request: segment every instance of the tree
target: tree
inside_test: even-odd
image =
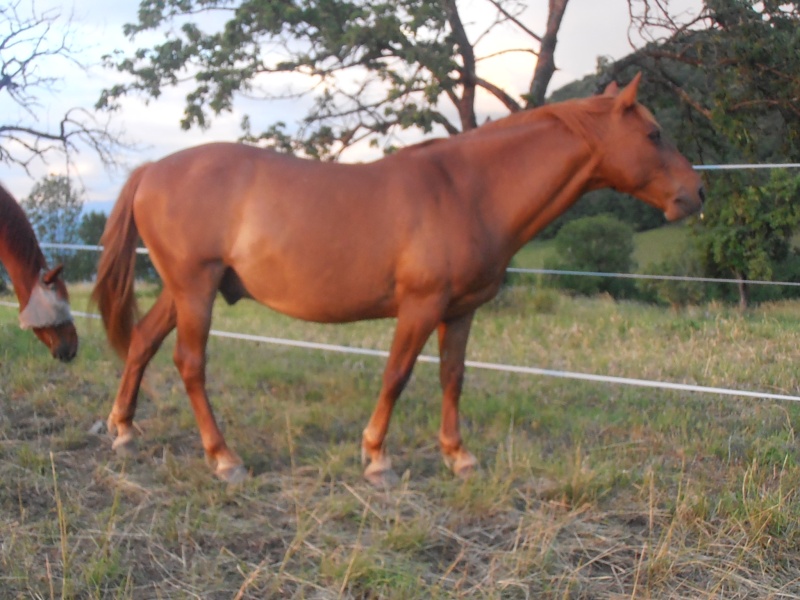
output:
[[[313,103],[297,132],[289,133],[284,123],[273,123],[259,133],[248,116],[243,122],[244,139],[313,157],[334,158],[357,142],[368,139],[390,151],[395,131],[411,129],[427,133],[436,129],[452,135],[476,127],[479,121],[475,100],[480,90],[492,96],[506,112],[542,103],[555,66],[553,55],[568,0],[549,0],[549,16],[544,34],[533,33],[519,19],[527,4],[519,0],[484,0],[496,13],[480,32],[469,36],[456,0],[284,0],[141,0],[138,23],[126,25],[125,34],[132,37],[142,32],[166,29],[166,41],[148,49],[144,47],[128,57],[108,56],[108,65],[132,76],[134,82],[105,89],[97,106],[113,109],[121,96],[135,91],[156,99],[164,88],[194,79],[194,89],[188,93],[182,127],[205,127],[213,116],[232,109],[235,99],[244,95],[268,100],[314,94]],[[480,62],[508,52],[538,53],[538,60],[525,95],[517,97],[486,79]],[[481,42],[502,26],[513,26],[530,37],[530,46],[506,49],[491,55],[480,55]],[[220,30],[206,32],[200,23],[208,14],[229,16]],[[283,84],[288,79],[306,89],[297,92]],[[270,93],[276,84],[282,92]]]
[[[56,91],[60,76],[47,74],[56,72],[54,66],[60,62],[83,67],[76,57],[67,19],[65,32],[60,32],[61,15],[55,10],[37,11],[35,3],[18,1],[0,4],[0,99],[6,99],[3,115],[0,119],[0,162],[21,166],[27,171],[34,160],[46,160],[51,154],[62,154],[68,158],[84,145],[96,153],[106,164],[114,164],[113,151],[122,144],[110,130],[107,122],[100,122],[91,111],[78,107],[67,108],[54,126],[43,125],[39,112],[43,104],[42,97]]]
[[[746,310],[750,301],[750,291],[747,281],[754,279],[771,279],[776,263],[788,257],[791,249],[792,235],[800,222],[800,177],[784,171],[774,171],[763,185],[744,186],[739,178],[728,176],[729,194],[721,198],[718,207],[713,207],[708,218],[711,222],[702,231],[700,238],[704,255],[719,269],[735,276],[739,281],[739,306]]]
[[[83,191],[74,188],[69,177],[60,175],[50,175],[34,185],[29,196],[20,201],[40,243],[67,244],[77,244],[81,243],[78,233],[81,213],[83,205]],[[75,252],[74,250],[42,248],[49,265],[61,263],[66,264],[65,275],[69,277],[69,263]]]
[[[97,211],[90,211],[82,215],[77,232],[80,244],[94,246],[98,245],[107,221],[107,214]],[[70,262],[66,275],[70,280],[90,281],[95,273],[99,255],[97,251],[87,250],[82,250],[75,253]]]
[[[669,13],[669,3],[646,0],[628,0],[634,30],[650,43],[641,50],[620,61],[605,64],[604,69],[607,78],[632,69],[647,70],[651,90],[664,100],[681,106],[688,135],[701,136],[704,147],[713,142],[729,157],[744,159],[767,159],[795,154],[800,133],[800,43],[800,4],[775,0],[704,0],[702,12],[687,18]]]

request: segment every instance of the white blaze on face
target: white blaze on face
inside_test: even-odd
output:
[[[41,281],[38,281],[32,290],[27,306],[18,314],[21,329],[39,328],[59,325],[72,320],[69,304],[57,295],[56,291],[44,285]]]

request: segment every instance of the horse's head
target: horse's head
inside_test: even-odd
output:
[[[19,314],[20,326],[25,329],[31,328],[33,332],[50,350],[53,357],[65,362],[72,360],[77,355],[78,337],[70,312],[67,288],[60,276],[63,266],[59,266],[41,274],[31,291],[30,297],[25,307]]]
[[[704,195],[702,181],[685,157],[662,134],[660,126],[650,112],[637,102],[637,94],[641,73],[630,84],[621,90],[614,83],[607,87],[604,95],[612,97],[613,106],[598,152],[602,152],[599,171],[603,184],[633,196],[663,211],[668,220],[679,219],[701,210]]]

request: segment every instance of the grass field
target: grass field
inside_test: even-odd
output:
[[[689,238],[688,224],[678,223],[639,233],[634,234],[634,259],[637,265],[637,271],[641,272],[649,265],[665,258],[668,253],[675,250],[688,242]],[[525,246],[515,257],[514,266],[520,268],[543,268],[546,260],[554,255],[554,244],[552,240],[534,241]]]
[[[311,598],[534,598],[800,598],[800,455],[794,433],[800,425],[800,407],[794,403],[658,390],[469,369],[462,402],[463,434],[482,467],[468,482],[456,481],[441,464],[436,443],[440,407],[436,366],[421,363],[397,407],[387,443],[402,482],[388,494],[362,482],[358,443],[379,386],[383,359],[303,350],[217,338],[210,340],[208,388],[229,443],[242,455],[252,475],[241,487],[229,488],[214,480],[203,459],[193,415],[171,360],[172,337],[155,359],[137,415],[141,434],[137,455],[126,459],[114,456],[106,435],[91,432],[108,415],[121,368],[106,346],[99,321],[80,319],[81,351],[73,365],[56,364],[30,333],[17,329],[15,309],[0,307],[0,598]],[[676,312],[638,304],[561,296],[550,290],[511,287],[478,313],[467,355],[474,360],[791,394],[796,394],[800,303],[765,304],[746,314],[717,304]],[[216,306],[214,329],[385,349],[391,334],[391,321],[326,327],[289,320],[245,301],[236,307]],[[72,289],[74,310],[86,309],[86,289]]]

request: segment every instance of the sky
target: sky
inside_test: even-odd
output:
[[[40,124],[57,123],[67,107],[93,108],[102,90],[120,81],[122,76],[101,66],[100,57],[116,50],[130,51],[135,48],[146,47],[163,39],[163,34],[148,34],[129,41],[122,32],[123,24],[136,22],[139,0],[81,0],[76,2],[52,0],[22,0],[19,10],[53,11],[61,15],[56,25],[66,26],[67,18],[71,17],[69,41],[84,69],[80,69],[62,60],[52,59],[41,68],[57,80],[51,90],[39,92],[33,109]],[[120,134],[132,147],[118,155],[120,167],[108,169],[90,149],[83,148],[73,159],[71,174],[85,191],[86,205],[106,209],[119,192],[130,170],[142,162],[157,159],[177,150],[206,142],[238,139],[242,114],[251,113],[254,104],[241,101],[229,112],[216,117],[209,129],[184,131],[180,127],[186,89],[169,89],[157,100],[134,97],[124,99],[121,110],[111,115],[111,128]],[[602,56],[618,59],[630,53],[628,0],[570,0],[558,36],[555,58],[557,70],[550,83],[550,91],[595,72],[597,57]],[[528,54],[507,55],[482,64],[491,71],[491,81],[516,96],[525,92],[533,72],[535,58]],[[28,175],[20,166],[0,164],[0,180],[18,200],[26,197],[35,183],[48,174],[65,174],[66,167],[61,157],[53,154],[47,164],[33,164]],[[303,116],[302,105],[296,103],[261,103],[257,106],[265,125],[277,121],[296,122]],[[459,4],[463,19],[473,35],[492,13],[489,0],[461,0]],[[486,54],[508,47],[530,47],[530,39],[507,25],[498,35],[483,42],[479,50]],[[531,0],[522,19],[528,28],[538,33],[544,33],[548,0]],[[670,0],[671,9],[697,14],[700,0]],[[17,118],[18,108],[0,94],[0,119]],[[345,156],[345,160],[370,160],[379,158],[378,150],[357,149]],[[497,110],[487,97],[478,100],[478,107],[485,115]]]

